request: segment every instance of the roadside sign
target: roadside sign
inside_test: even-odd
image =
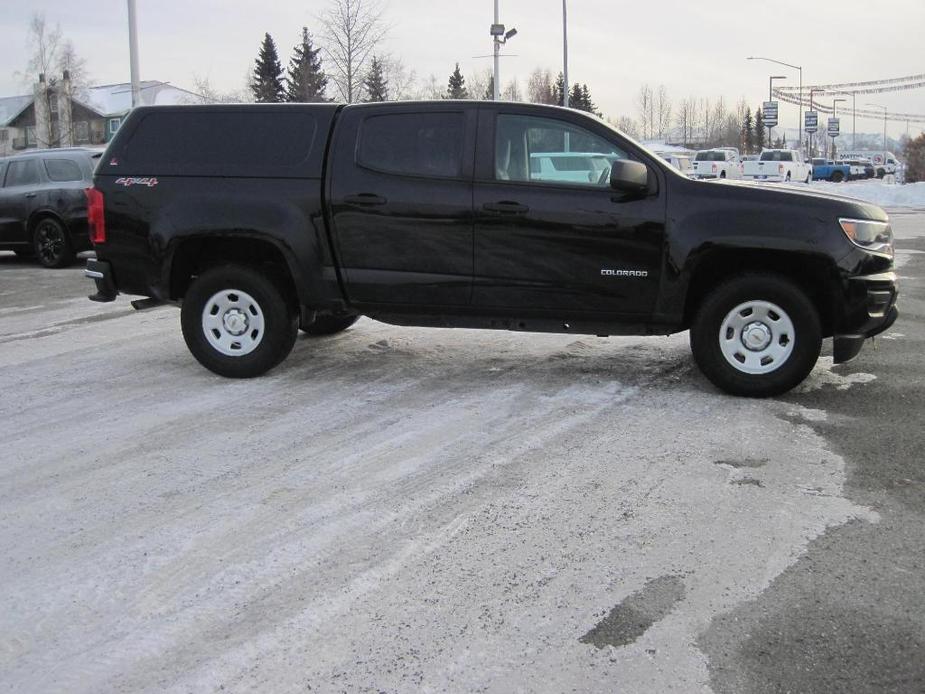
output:
[[[805,132],[809,134],[815,134],[818,130],[818,112],[812,111],[806,111],[804,121],[805,121],[804,128]]]
[[[778,110],[779,102],[775,101],[769,101],[763,103],[762,111],[764,127],[770,128],[778,126]]]
[[[827,131],[829,136],[833,138],[838,137],[840,132],[840,119],[836,118],[829,118]]]

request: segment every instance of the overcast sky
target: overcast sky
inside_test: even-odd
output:
[[[570,78],[587,83],[598,106],[607,116],[636,115],[635,96],[641,84],[666,84],[672,98],[724,96],[731,104],[743,96],[756,106],[766,97],[768,74],[789,74],[789,84],[798,84],[797,71],[744,59],[753,54],[803,65],[806,84],[853,82],[925,73],[925,52],[921,45],[925,21],[925,0],[646,0],[569,0]],[[285,63],[305,24],[314,34],[320,33],[315,17],[328,1],[248,0],[138,0],[141,77],[190,88],[196,72],[222,91],[238,90],[252,65],[264,32],[271,32]],[[0,96],[28,92],[16,74],[27,61],[26,30],[31,12],[44,12],[50,24],[58,23],[88,62],[90,76],[99,84],[129,81],[125,0],[34,0],[6,4],[0,17]],[[386,0],[386,16],[391,29],[382,50],[401,57],[422,82],[433,73],[444,83],[457,60],[465,75],[490,67],[491,60],[472,57],[492,52],[488,30],[493,14],[493,0]],[[519,32],[505,50],[513,56],[502,60],[502,81],[518,76],[522,87],[529,72],[538,65],[559,72],[562,58],[561,0],[501,0],[501,21]],[[899,112],[925,113],[925,89],[864,98]],[[796,106],[782,108],[782,125],[797,127]],[[860,120],[858,131],[877,132],[879,124]],[[906,131],[904,125],[892,125],[891,135]]]

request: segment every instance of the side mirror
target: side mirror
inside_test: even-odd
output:
[[[637,194],[642,194],[648,191],[648,169],[644,164],[629,160],[617,160],[612,164],[610,176],[610,186],[615,190],[626,193]]]

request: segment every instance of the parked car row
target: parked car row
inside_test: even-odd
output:
[[[52,268],[65,267],[73,262],[77,253],[91,249],[87,231],[87,204],[85,191],[91,184],[96,162],[101,154],[99,150],[80,148],[62,148],[29,152],[0,160],[0,250],[14,251],[17,255],[34,258],[44,266]]]

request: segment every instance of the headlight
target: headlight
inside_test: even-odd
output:
[[[892,229],[889,223],[876,221],[841,218],[839,222],[842,229],[847,236],[854,244],[867,251],[885,255],[892,259],[894,254]]]

